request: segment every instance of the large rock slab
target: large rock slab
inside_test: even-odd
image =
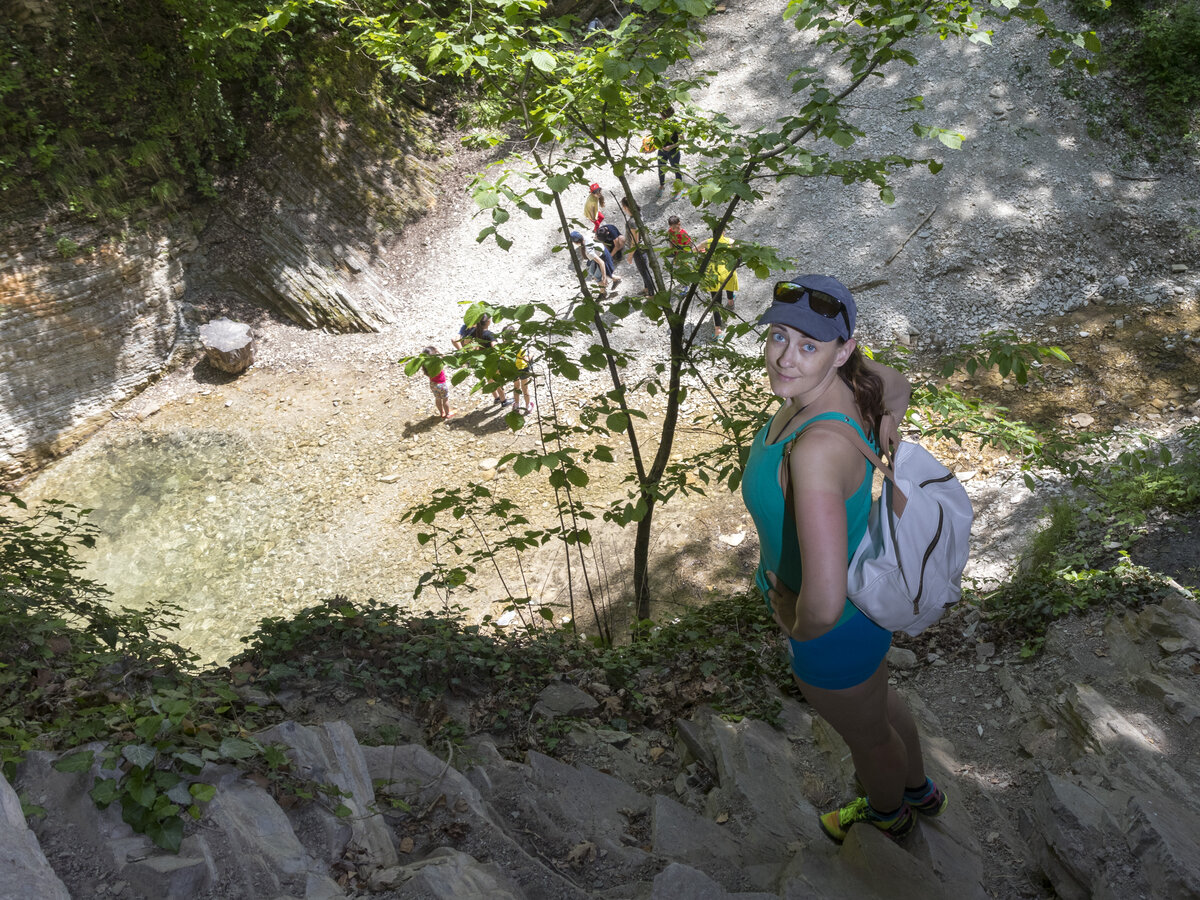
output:
[[[1136,895],[1123,891],[1114,895],[1111,885],[1126,883],[1126,872],[1133,868],[1131,855],[1125,850],[1122,831],[1118,817],[1129,796],[1093,786],[1084,786],[1050,774],[1044,774],[1034,793],[1031,809],[1019,812],[1018,821],[1021,834],[1033,854],[1035,862],[1063,900],[1083,900],[1094,897],[1111,898]]]
[[[31,897],[47,900],[71,900],[67,888],[51,868],[36,838],[27,826],[18,796],[0,772],[0,900],[26,900]]]
[[[652,845],[654,852],[660,856],[703,873],[706,879],[711,879],[725,890],[743,890],[748,887],[746,876],[746,858],[755,858],[757,854],[746,851],[740,840],[727,829],[696,813],[674,800],[660,795],[653,797],[652,814]],[[660,885],[655,879],[656,896]]]
[[[481,863],[469,855],[448,847],[436,850],[424,859],[405,866],[392,867],[374,874],[368,884],[374,892],[395,891],[407,900],[523,900],[527,895],[495,865]]]
[[[787,845],[798,838],[819,841],[826,840],[817,823],[817,812],[802,791],[804,776],[792,745],[786,736],[761,721],[746,719],[735,724],[711,714],[700,723],[715,766],[718,786],[708,797],[708,811],[714,819],[720,810],[728,813],[734,827],[746,835],[747,843],[756,846],[765,857],[784,858]]]
[[[328,722],[318,726],[306,726],[287,721],[262,733],[259,739],[265,743],[283,743],[289,748],[288,753],[298,774],[318,784],[333,785],[342,793],[330,801],[346,809],[344,815],[334,815],[322,804],[310,804],[293,810],[292,817],[303,821],[299,832],[310,837],[309,851],[319,858],[336,859],[341,857],[350,841],[362,856],[361,862],[370,868],[382,868],[396,865],[398,861],[390,830],[378,810],[370,772],[365,758],[352,730],[345,722]]]
[[[454,836],[455,849],[475,860],[503,860],[504,875],[524,896],[560,900],[581,900],[587,895],[546,861],[561,848],[564,866],[567,852],[574,847],[557,826],[547,830],[528,786],[529,768],[503,760],[486,742],[472,753],[478,764],[472,767],[469,778],[419,745],[362,748],[372,778],[380,785],[377,789],[380,804],[400,840],[400,866],[378,873],[378,883],[405,884],[401,895],[407,899],[413,864],[432,858],[439,858],[438,866],[472,867],[464,860],[446,862],[437,855],[449,836]]]
[[[203,779],[218,786],[216,794],[205,808],[205,832],[213,857],[220,860],[220,881],[242,896],[286,896],[318,900],[345,895],[326,873],[333,860],[312,858],[298,838],[287,815],[262,788],[245,780],[236,770],[207,767]]]
[[[652,889],[651,900],[773,900],[779,895],[775,893],[757,892],[730,892],[701,871],[678,862],[673,862],[655,877]]]

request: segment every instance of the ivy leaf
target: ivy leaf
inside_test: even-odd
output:
[[[175,854],[179,851],[183,836],[183,820],[176,815],[163,821],[156,827],[147,829],[147,833],[157,846]]]
[[[99,779],[88,794],[100,809],[104,809],[109,805],[118,797],[120,793],[116,779]]]
[[[76,773],[90,770],[94,760],[94,751],[88,750],[74,752],[62,757],[52,765],[55,770],[66,773]]]
[[[256,746],[245,740],[238,738],[227,737],[222,740],[219,749],[221,756],[230,759],[246,759],[252,757],[258,752]]]
[[[960,149],[963,143],[964,137],[962,134],[948,131],[942,131],[938,133],[938,140],[944,145],[951,149]]]
[[[121,755],[126,760],[132,765],[141,768],[145,768],[153,764],[156,756],[156,751],[154,747],[144,744],[138,744],[136,745],[127,745],[122,748]]]

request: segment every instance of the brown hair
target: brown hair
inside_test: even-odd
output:
[[[885,411],[883,404],[883,382],[878,376],[867,369],[864,355],[860,347],[856,345],[849,358],[839,369],[839,374],[843,380],[853,391],[856,403],[870,434],[878,437],[879,423]]]

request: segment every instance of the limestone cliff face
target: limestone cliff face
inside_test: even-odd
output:
[[[246,166],[214,206],[202,235],[202,250],[189,274],[189,286],[197,298],[239,297],[268,308],[302,325],[336,331],[373,331],[394,320],[405,307],[387,282],[372,270],[378,253],[404,225],[434,208],[439,164],[429,161],[436,151],[422,135],[427,126],[416,113],[402,119],[402,111],[375,109],[358,112],[352,120],[328,120],[308,135],[280,142],[277,149]]]
[[[43,210],[32,210],[0,230],[0,483],[11,482],[66,451],[111,416],[111,411],[161,374],[178,351],[192,349],[199,321],[230,306],[252,303],[307,326],[337,331],[375,330],[403,309],[386,282],[372,272],[372,261],[399,229],[434,206],[437,164],[427,161],[437,155],[420,118],[380,107],[357,116],[353,123],[330,119],[305,134],[278,139],[225,185],[218,200],[187,209],[146,215],[139,228],[120,232],[70,220],[50,221]]]
[[[108,417],[110,410],[159,375],[170,359],[180,336],[180,302],[186,288],[184,257],[198,245],[187,227],[161,222],[122,240],[101,240],[95,226],[68,226],[8,229],[3,245],[16,250],[0,251],[0,480],[10,480],[60,454]]]

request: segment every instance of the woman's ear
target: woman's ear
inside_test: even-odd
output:
[[[835,358],[836,366],[840,367],[845,364],[850,357],[857,345],[855,338],[851,338],[842,343]]]

